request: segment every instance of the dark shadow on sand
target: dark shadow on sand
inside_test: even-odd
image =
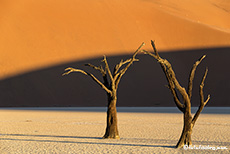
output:
[[[106,145],[110,145],[115,146],[119,145],[124,146],[132,146],[149,147],[156,147],[171,148],[175,148],[175,146],[171,146],[157,145],[141,144],[141,143],[136,144],[118,143],[112,143],[106,142],[108,143],[103,142],[103,144],[101,141],[107,141],[110,139],[104,139],[97,137],[91,137],[73,136],[64,136],[46,135],[38,135],[20,134],[3,134],[1,135],[8,136],[12,136],[33,137],[37,137],[41,138],[45,137],[45,138],[49,137],[54,138],[67,138],[84,139],[97,139],[97,140],[101,139],[102,140],[99,142],[88,142],[70,141],[60,141],[44,139],[39,140],[33,139],[24,139],[6,138],[1,138],[0,140],[17,141],[22,141],[43,142],[47,142],[64,143],[82,144],[87,144]],[[122,139],[120,140],[111,140],[109,141],[114,141],[118,142],[123,140]]]
[[[175,146],[171,146],[155,145],[148,145],[134,144],[130,144],[114,143],[103,143],[87,142],[83,142],[67,141],[63,141],[47,140],[41,140],[25,139],[19,139],[5,138],[1,138],[1,140],[7,140],[20,141],[41,142],[48,142],[63,143],[81,144],[89,144],[93,145],[91,144],[102,145],[110,145],[115,146],[119,145],[124,146],[136,146],[140,147],[138,146],[143,147],[155,147],[170,148],[175,148]]]
[[[159,139],[153,139],[147,138],[149,139],[143,138],[122,138],[119,140],[115,140],[103,139],[100,137],[96,137],[76,136],[68,136],[48,135],[42,135],[22,134],[1,134],[2,137],[1,140],[5,140],[24,141],[45,142],[67,143],[86,144],[97,144],[108,145],[112,145],[117,146],[115,145],[130,146],[135,146],[156,147],[171,148],[175,148],[175,146],[154,145],[151,145],[151,143],[154,144],[176,144],[177,142],[177,140]],[[226,142],[208,141],[193,141],[193,144],[196,145],[203,145],[230,146],[230,142]],[[89,142],[69,141],[58,141],[54,140],[42,139],[43,138],[57,138],[68,139],[68,138],[75,139],[91,139],[100,140],[100,142]],[[8,136],[11,137],[34,137],[32,138],[34,139],[23,139],[7,138],[3,138]],[[119,142],[123,142],[123,141],[127,142],[131,141],[132,143],[133,144],[121,143],[108,143],[107,140],[112,141]],[[101,141],[105,141],[106,143],[101,143]],[[42,138],[37,140],[35,138]],[[149,144],[144,144],[144,143],[148,143]],[[135,143],[135,144],[133,143],[134,141]]]
[[[100,74],[89,68],[82,65],[88,62],[99,66],[102,57],[98,58],[71,62],[33,71],[16,76],[0,80],[0,107],[103,107],[107,106],[107,100],[105,92],[87,76],[81,74],[75,73],[65,76],[61,76],[65,68],[70,67],[85,69],[91,71],[100,78]],[[199,85],[206,67],[210,68],[205,83],[204,91],[205,97],[209,94],[211,94],[211,99],[207,106],[213,106],[211,107],[221,106],[225,107],[230,105],[230,97],[228,97],[230,89],[230,74],[229,70],[230,62],[230,47],[225,47],[223,48],[193,49],[187,50],[163,52],[159,53],[162,57],[168,59],[172,64],[178,79],[183,86],[187,89],[188,76],[193,63],[203,55],[206,54],[207,56],[199,66],[197,69],[194,84],[194,88],[192,100],[192,106],[199,106]],[[118,95],[118,102],[117,106],[122,107],[175,107],[170,91],[164,86],[168,84],[159,64],[150,56],[140,54],[136,56],[141,60],[134,63],[123,77],[119,86]],[[122,59],[130,58],[131,55],[122,55],[120,56],[108,56],[108,60],[111,68]]]
[[[102,139],[102,137],[91,137],[77,136],[64,136],[50,135],[39,135],[25,134],[0,134],[0,135],[5,136],[19,136],[34,137],[42,137],[40,138],[44,137],[48,137],[61,138],[72,138],[87,139]]]
[[[178,137],[178,140],[174,140],[162,139],[153,139],[137,138],[130,138],[125,140],[128,140],[126,141],[131,140],[136,140],[134,141],[139,142],[140,140],[140,142],[144,140],[146,143],[146,141],[150,143],[156,143],[160,144],[162,143],[167,144],[165,143],[169,144],[173,144],[172,143],[176,144],[177,143],[179,139]],[[225,146],[230,146],[230,142],[225,142],[209,141],[197,141],[193,139],[192,141],[193,145],[210,145]]]

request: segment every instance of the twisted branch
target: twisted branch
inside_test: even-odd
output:
[[[68,71],[62,74],[63,76],[66,75],[67,75],[73,72],[79,72],[85,74],[83,75],[87,75],[90,76],[98,85],[99,83],[99,87],[100,85],[107,93],[112,94],[112,91],[110,90],[102,83],[92,74],[82,70],[69,67],[70,68],[66,68],[65,71]]]
[[[191,70],[189,79],[188,88],[188,94],[191,101],[192,93],[193,81],[195,74],[196,69],[197,67],[206,56],[207,55],[203,55],[199,60],[195,62],[192,69]]]
[[[89,63],[85,64],[85,66],[87,66],[91,67],[96,70],[100,71],[103,76],[107,75],[106,74],[106,72],[101,65],[99,66],[98,67]]]
[[[121,67],[122,65],[128,63],[125,68],[124,68],[114,75],[115,84],[115,88],[118,88],[118,84],[119,84],[121,78],[125,73],[134,61],[138,61],[139,60],[134,57],[137,55],[137,54],[145,44],[144,41],[134,53],[131,59],[126,60],[123,64],[120,62]]]
[[[181,87],[175,76],[175,74],[170,63],[165,59],[162,59],[159,55],[157,51],[155,46],[154,41],[151,41],[151,44],[153,48],[154,52],[155,53],[148,52],[150,51],[143,50],[144,53],[149,55],[156,59],[160,64],[162,68],[167,80],[169,85],[168,87],[173,95],[174,101],[176,105],[181,112],[184,112],[184,108],[185,108],[184,104],[181,103],[178,96],[176,91],[175,88],[177,88],[181,94],[184,94],[185,90],[185,89]]]
[[[113,83],[113,77],[108,64],[107,60],[105,55],[104,54],[104,59],[101,61],[105,63],[105,68],[108,73],[111,80]]]
[[[126,61],[122,61],[124,60],[122,59],[119,64],[118,64],[114,67],[114,71],[113,76],[115,76],[118,72],[121,67],[127,63],[128,63],[133,59],[127,59]],[[134,59],[134,61],[140,61],[138,59]]]
[[[109,83],[107,77],[106,70],[103,69],[102,65],[98,66],[98,67],[93,65],[89,63],[84,65],[87,66],[94,68],[96,70],[100,71],[103,77],[104,83],[104,84],[108,89],[109,87]]]
[[[208,71],[207,67],[206,70],[200,85],[200,105],[197,111],[192,120],[193,127],[195,123],[204,107],[208,102],[210,99],[210,95],[208,95],[208,99],[207,97],[206,101],[204,101],[204,96],[203,92],[204,82],[206,78]]]

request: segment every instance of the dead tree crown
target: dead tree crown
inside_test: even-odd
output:
[[[191,70],[189,78],[188,87],[187,92],[184,87],[182,87],[176,78],[175,74],[171,65],[168,60],[161,58],[158,53],[155,46],[154,41],[150,41],[153,48],[154,53],[148,52],[150,51],[143,50],[144,53],[149,55],[156,59],[159,63],[160,64],[168,82],[168,87],[173,95],[174,101],[179,110],[184,114],[184,128],[180,139],[176,146],[177,148],[181,148],[182,147],[186,144],[187,146],[191,145],[191,137],[192,129],[194,126],[200,114],[204,107],[210,99],[210,94],[205,101],[203,92],[204,84],[208,71],[207,67],[206,70],[201,81],[199,90],[200,100],[200,104],[198,109],[194,116],[192,118],[191,111],[191,99],[192,95],[193,81],[195,74],[195,72],[197,67],[206,56],[206,55],[202,56],[199,60],[195,62]],[[177,91],[181,94],[183,101],[180,100],[178,96]]]
[[[140,47],[136,50],[131,58],[124,61],[123,62],[123,58],[117,65],[116,64],[113,70],[113,74],[112,71],[111,71],[106,57],[104,54],[104,59],[101,61],[104,63],[105,67],[104,69],[102,65],[98,66],[96,66],[89,63],[85,64],[85,66],[88,66],[100,72],[103,78],[103,83],[97,78],[92,74],[86,71],[80,69],[76,69],[71,67],[65,69],[66,72],[61,75],[67,75],[73,72],[79,72],[85,75],[89,76],[100,86],[109,94],[111,95],[113,90],[117,89],[120,81],[122,77],[128,69],[133,63],[135,61],[139,61],[136,57],[137,54],[144,45],[144,43],[142,43]],[[125,68],[121,69],[122,66],[124,65],[127,64]],[[110,82],[109,81],[107,76],[109,76]]]
[[[117,124],[117,112],[116,108],[117,98],[117,91],[119,83],[122,77],[128,69],[133,63],[134,62],[139,60],[135,58],[137,54],[138,53],[144,44],[143,42],[140,47],[136,50],[131,58],[124,61],[122,60],[114,67],[113,72],[110,69],[105,55],[102,61],[105,64],[104,69],[102,65],[98,66],[93,65],[88,63],[89,64],[85,64],[85,66],[88,66],[100,72],[103,78],[103,82],[102,82],[92,74],[83,70],[79,69],[71,68],[66,68],[65,71],[68,71],[63,74],[63,75],[67,75],[73,72],[79,72],[85,75],[89,76],[100,86],[106,91],[108,99],[107,118],[107,124],[105,133],[103,137],[104,138],[108,138],[117,139],[121,138],[119,136]]]

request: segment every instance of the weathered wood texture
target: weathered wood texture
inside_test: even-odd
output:
[[[152,53],[148,51],[143,50],[144,53],[149,55],[153,57],[158,61],[162,68],[168,82],[168,87],[173,95],[174,101],[179,110],[184,114],[184,124],[182,133],[180,138],[176,146],[177,148],[181,148],[185,145],[189,145],[188,146],[192,145],[191,137],[193,126],[194,128],[195,123],[204,107],[210,99],[210,95],[208,95],[208,97],[205,102],[204,100],[204,96],[203,92],[204,82],[207,75],[208,69],[206,69],[205,73],[202,80],[200,84],[200,105],[197,111],[193,117],[192,118],[191,109],[191,99],[192,95],[193,81],[195,74],[195,72],[197,67],[205,57],[205,55],[201,57],[198,61],[195,62],[192,68],[190,73],[188,85],[188,89],[187,90],[183,87],[182,87],[178,81],[171,65],[169,61],[160,57],[156,49],[155,45],[153,41],[151,41],[152,46],[154,52]],[[182,97],[182,101],[180,100],[178,96],[178,91]]]
[[[133,63],[134,62],[139,60],[135,58],[137,54],[141,49],[143,45],[144,47],[144,43],[142,43],[140,47],[136,50],[131,58],[124,61],[122,59],[114,68],[112,73],[105,55],[101,63],[104,63],[104,68],[102,65],[98,66],[95,66],[91,64],[85,64],[85,66],[88,66],[100,72],[103,78],[103,82],[102,82],[96,77],[92,74],[83,70],[79,69],[71,68],[66,68],[65,70],[66,72],[62,75],[67,75],[73,72],[79,72],[85,75],[89,76],[100,86],[106,91],[108,98],[107,120],[107,124],[105,133],[103,137],[104,138],[120,139],[119,138],[118,128],[117,121],[117,112],[116,108],[117,98],[117,91],[119,83],[122,77],[128,69]]]

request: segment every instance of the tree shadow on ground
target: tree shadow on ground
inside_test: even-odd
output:
[[[121,146],[132,146],[149,147],[156,147],[171,148],[175,148],[175,146],[156,145],[145,144],[137,143],[138,144],[130,143],[132,144],[126,143],[122,143],[123,140],[114,140],[104,139],[97,137],[92,137],[74,136],[65,136],[47,135],[38,135],[20,134],[2,134],[4,137],[1,138],[2,142],[3,140],[14,141],[22,141],[39,142],[47,142],[64,143],[82,144],[89,144],[104,145]],[[47,137],[54,138],[65,138],[82,139],[96,139],[97,141],[98,142],[86,141],[88,142],[81,141],[83,142],[77,141],[61,141],[45,139],[25,139],[7,138],[3,138],[8,136],[26,137],[30,137],[47,138]],[[106,143],[101,141],[107,141]],[[125,139],[124,141],[126,141]],[[114,142],[111,142],[112,141]],[[115,142],[117,143],[114,143]]]
[[[102,137],[92,137],[78,136],[67,136],[53,135],[39,135],[25,134],[0,134],[3,136],[19,136],[24,137],[22,136],[29,137],[46,137],[61,138],[77,138],[82,139],[80,138],[85,139],[102,139]]]
[[[29,141],[44,142],[48,142],[67,143],[88,144],[94,144],[111,145],[115,145],[134,146],[138,146],[155,147],[174,148],[175,148],[175,146],[155,145],[156,144],[176,144],[178,140],[165,139],[161,139],[141,138],[122,138],[119,140],[114,140],[102,139],[102,137],[98,137],[78,136],[69,136],[49,135],[41,135],[23,134],[1,134],[2,137],[1,140],[6,140],[25,141]],[[230,144],[230,142],[226,142],[208,141],[193,141],[193,144],[196,145],[204,145],[229,146]],[[54,140],[42,139],[43,138],[53,138],[72,139],[91,139],[99,141],[97,142],[89,142],[69,141],[58,141]],[[38,140],[34,139],[23,139],[7,138],[3,138],[5,137],[26,137],[41,138],[41,141],[39,138]],[[110,141],[106,143],[103,142],[102,144],[102,141]],[[132,142],[132,144],[127,144],[127,142]],[[108,143],[112,141],[114,142],[112,143]],[[133,143],[134,141],[135,143],[135,144]],[[126,143],[121,143],[124,142]],[[149,144],[144,144],[147,143]]]
[[[174,140],[162,139],[155,139],[147,138],[149,139],[141,138],[130,138],[125,140],[134,140],[138,142],[138,141],[142,141],[142,140],[146,141],[150,143],[159,143],[170,144],[174,143],[175,144],[177,143],[179,139],[178,137],[178,140]],[[214,145],[221,146],[219,145],[224,146],[229,146],[230,144],[230,142],[226,142],[210,141],[198,141],[194,140],[191,142],[195,145]]]

